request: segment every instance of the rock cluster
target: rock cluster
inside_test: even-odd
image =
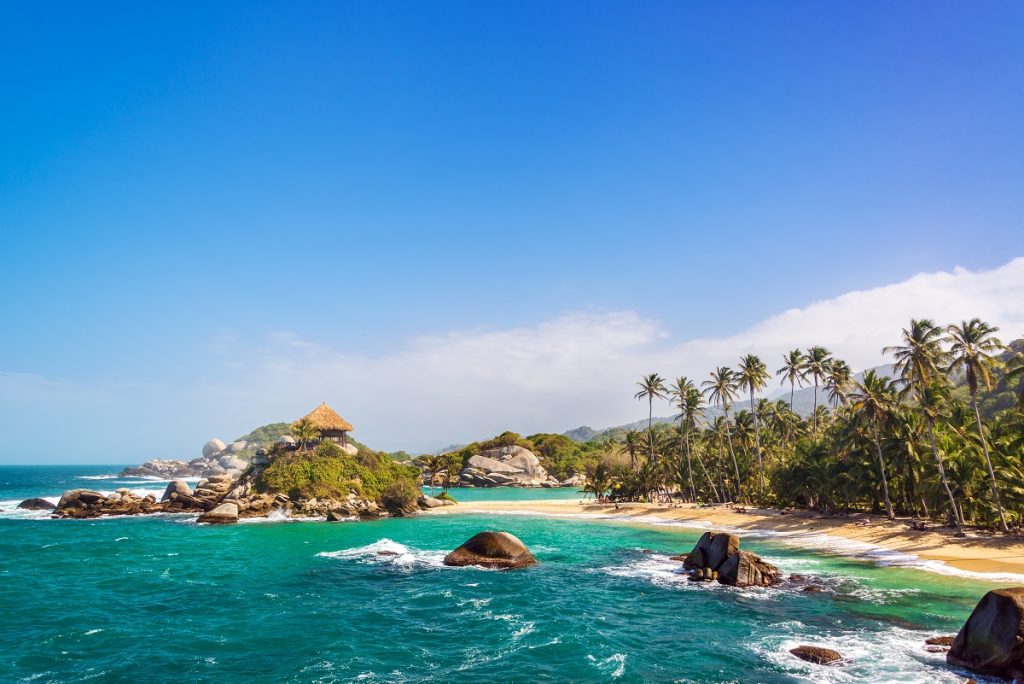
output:
[[[486,449],[470,457],[461,471],[459,480],[462,486],[484,487],[505,486],[530,487],[557,487],[561,484],[547,473],[546,469],[542,466],[538,457],[528,449],[515,445]]]
[[[1024,586],[990,591],[979,602],[955,638],[947,655],[947,660],[950,664],[966,668],[980,674],[989,675],[1011,680],[1024,677]]]
[[[51,502],[42,498],[31,498],[23,501],[18,504],[16,508],[28,510],[53,510],[56,506]]]
[[[162,505],[156,501],[154,495],[138,496],[123,487],[108,495],[85,489],[76,489],[67,491],[63,494],[54,511],[56,516],[70,518],[91,518],[107,515],[133,515],[159,512],[163,510]]]
[[[475,535],[445,557],[443,563],[449,566],[466,566],[470,565],[496,569],[510,569],[527,567],[536,563],[535,557],[519,539],[508,532],[484,531]]]
[[[709,581],[716,580],[722,584],[739,587],[760,586],[769,586],[779,583],[781,575],[777,567],[765,561],[755,554],[747,551],[740,551],[740,537],[723,532],[705,532],[683,562],[684,567],[690,574],[691,579],[695,581]]]
[[[147,461],[140,466],[124,468],[120,474],[125,477],[150,477],[164,479],[209,477],[221,474],[226,474],[238,477],[250,463],[240,454],[245,450],[258,446],[239,440],[227,445],[219,439],[212,439],[204,444],[201,451],[202,455],[190,461],[156,459]]]

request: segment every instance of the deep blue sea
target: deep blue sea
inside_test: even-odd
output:
[[[32,496],[58,497],[65,488],[86,487],[107,491],[123,486],[162,493],[165,482],[107,477],[121,466],[66,466],[62,467],[0,467],[0,677],[2,682],[509,682],[963,682],[966,673],[949,670],[942,656],[923,651],[926,636],[956,632],[982,593],[997,585],[982,580],[890,566],[797,548],[769,539],[745,539],[743,544],[790,572],[810,575],[828,591],[811,594],[788,589],[738,589],[686,582],[668,556],[689,550],[702,531],[685,528],[545,517],[461,514],[347,523],[258,521],[226,527],[197,526],[190,514],[74,521],[50,519],[45,513],[14,511],[17,501]],[[535,568],[509,572],[443,567],[443,555],[483,528],[507,530],[520,537],[541,561]],[[851,660],[845,666],[826,668],[797,661],[786,650],[802,642],[835,647]],[[572,490],[455,490],[456,499],[581,497]],[[377,556],[382,548],[398,555]]]

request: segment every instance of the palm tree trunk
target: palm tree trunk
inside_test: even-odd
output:
[[[726,407],[725,414],[725,424],[728,447],[734,465],[736,478],[736,501],[742,501],[742,491],[740,475],[737,461],[731,438],[731,431],[729,425],[728,409]]]
[[[975,414],[978,431],[980,437],[987,466],[990,474],[992,491],[997,507],[1000,520],[1001,528],[1004,533],[1009,531],[1001,501],[1000,493],[997,482],[984,433],[979,410],[976,399],[976,392],[971,392],[971,403]]]
[[[814,398],[812,416],[813,427],[813,431],[815,438],[817,435],[817,413],[816,413],[818,394],[818,380],[816,375],[814,381]]]
[[[930,419],[927,421],[932,451],[936,462],[941,481],[949,499],[957,529],[957,536],[964,537],[962,516],[949,486],[942,459],[937,448],[932,421]]]
[[[683,436],[687,466],[687,470],[691,497],[691,501],[695,503],[696,497],[693,476],[691,452],[689,438],[689,431],[687,430],[683,432]],[[683,431],[683,423],[681,420],[681,431]]]
[[[795,388],[795,381],[791,380],[791,395],[789,405],[791,412],[793,409],[794,398]]]
[[[885,470],[885,465],[879,435],[877,422],[873,420],[874,434],[874,439],[876,447],[884,496],[888,520],[892,520],[895,518],[890,498],[888,485]]]
[[[711,487],[716,499],[721,503],[722,502],[722,498],[717,487],[706,466],[701,458],[697,456],[696,460],[701,467],[706,481]]]
[[[755,437],[755,448],[758,460],[759,468],[759,489],[760,495],[763,500],[764,494],[764,466],[762,458],[760,441],[759,426],[759,419],[758,414],[755,408],[753,387],[750,391],[750,400],[751,412],[753,416]]]
[[[653,464],[654,458],[654,453],[653,430],[652,422],[653,418],[653,395],[648,395],[649,401],[649,427],[648,431],[649,451],[649,459]]]

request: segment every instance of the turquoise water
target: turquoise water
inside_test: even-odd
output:
[[[786,546],[771,540],[746,539],[743,544],[790,571],[811,575],[829,590],[819,594],[780,589],[743,590],[685,582],[667,556],[691,548],[700,530],[525,516],[443,515],[359,523],[257,522],[227,527],[197,526],[188,515],[67,521],[11,511],[10,501],[85,484],[75,475],[97,476],[115,468],[7,468],[0,472],[0,677],[2,681],[104,682],[263,681],[285,682],[654,681],[707,682],[877,681],[960,682],[964,676],[947,668],[943,656],[925,653],[920,644],[927,635],[955,632],[990,583],[898,567],[884,567]],[[505,529],[517,535],[537,554],[540,564],[524,571],[502,572],[441,566],[443,554],[481,529]],[[789,657],[785,649],[806,642],[835,646],[853,661],[840,669],[815,667]],[[468,489],[477,497],[507,498],[507,492]],[[119,480],[95,480],[103,490],[117,487]],[[399,555],[378,556],[382,548]],[[528,490],[544,497],[550,490]]]

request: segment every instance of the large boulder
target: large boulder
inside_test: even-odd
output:
[[[1024,676],[1024,586],[990,591],[981,600],[957,635],[947,656],[949,664],[966,668],[980,674],[996,676],[1011,680]]]
[[[101,493],[86,489],[72,489],[64,492],[57,505],[57,509],[73,507],[77,504],[82,504],[90,506],[104,501],[106,497]]]
[[[241,451],[245,449],[248,444],[246,440],[238,440],[233,442],[227,447],[229,452],[233,454]]]
[[[717,571],[728,558],[739,552],[740,540],[736,535],[723,532],[704,532],[697,544],[684,561],[684,567],[695,569],[709,568]]]
[[[755,554],[747,551],[740,550],[728,557],[718,570],[718,581],[723,584],[738,587],[761,586],[768,586],[778,583],[780,576],[779,568],[765,561]]]
[[[544,483],[552,480],[537,456],[527,449],[516,445],[487,449],[471,456],[461,474],[462,479],[478,486],[510,485],[515,486],[540,486]]]
[[[810,645],[800,645],[789,650],[791,654],[805,661],[821,665],[829,665],[841,662],[844,658],[839,652],[828,648]]]
[[[185,480],[178,479],[169,483],[160,501],[167,501],[176,499],[179,497],[192,497],[192,490]]]
[[[40,498],[31,498],[23,501],[18,504],[16,508],[28,510],[52,510],[56,508],[56,505],[46,499]]]
[[[205,443],[202,449],[202,454],[203,458],[209,458],[225,450],[226,446],[224,442],[219,439],[214,438]]]
[[[200,515],[196,522],[202,523],[223,524],[237,523],[239,513],[237,504],[233,503],[223,503]]]
[[[536,564],[536,559],[520,539],[507,532],[486,531],[478,533],[444,558],[444,564],[450,566],[462,566],[473,565],[488,568],[504,569],[521,568]]]

